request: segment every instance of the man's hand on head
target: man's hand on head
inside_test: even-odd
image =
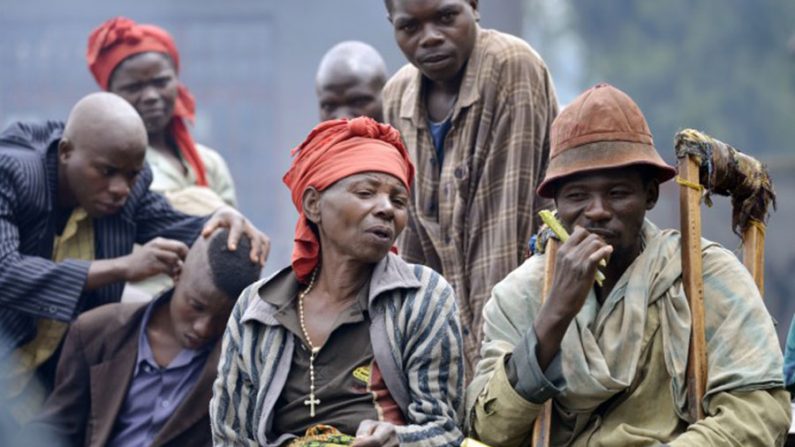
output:
[[[354,442],[351,446],[356,447],[395,447],[399,446],[397,433],[393,424],[386,422],[382,422],[370,420],[363,420],[359,425]]]
[[[189,249],[187,245],[180,241],[162,238],[159,237],[151,240],[129,255],[122,258],[124,266],[124,277],[126,281],[131,282],[139,281],[158,274],[166,274],[174,278],[178,277]]]
[[[259,230],[237,210],[229,206],[225,206],[218,209],[212,216],[205,225],[202,231],[202,236],[206,238],[213,234],[214,231],[219,228],[229,228],[228,247],[230,251],[235,251],[240,238],[242,234],[246,234],[251,241],[251,246],[250,259],[254,262],[264,265],[267,260],[270,249],[270,240],[268,236]]]

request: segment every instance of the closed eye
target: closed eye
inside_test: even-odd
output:
[[[408,200],[404,197],[394,197],[393,196],[392,201],[395,206],[399,208],[405,208],[407,205]]]
[[[410,34],[414,32],[418,29],[417,23],[413,21],[401,21],[397,23],[396,22],[396,27],[399,31]]]
[[[564,195],[565,199],[573,201],[579,201],[584,200],[588,197],[585,193],[577,192],[571,192],[573,193],[568,193]]]

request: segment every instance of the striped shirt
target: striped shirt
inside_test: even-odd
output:
[[[407,425],[395,427],[401,446],[458,446],[463,438],[459,426],[462,417],[464,384],[461,332],[453,290],[442,277],[427,267],[407,264],[391,253],[375,266],[371,279],[368,298],[371,321],[370,334],[374,355],[390,393],[403,412]],[[273,410],[287,379],[295,347],[294,336],[274,318],[278,308],[259,297],[270,285],[285,275],[293,275],[289,268],[278,273],[271,279],[259,281],[243,292],[232,313],[225,334],[210,409],[214,445],[278,446],[295,436],[288,434],[273,433]]]
[[[46,362],[55,352],[64,337],[68,328],[68,323],[46,318],[39,318],[36,322],[36,336],[26,344],[16,349],[14,357],[17,362],[12,362],[8,375],[1,375],[8,380],[7,396],[14,398],[6,403],[12,410],[18,421],[24,423],[34,416],[43,402],[44,396],[35,394],[39,383],[32,381],[36,369]],[[53,262],[61,262],[67,259],[93,260],[95,254],[93,223],[83,208],[79,207],[72,211],[61,234],[55,237],[52,258]]]
[[[456,290],[464,329],[466,358],[469,373],[477,360],[481,337],[482,308],[493,286],[521,263],[525,256],[526,244],[533,232],[534,212],[546,203],[537,198],[534,191],[544,174],[549,153],[549,127],[557,112],[555,92],[547,67],[535,51],[521,39],[492,30],[478,29],[477,40],[465,70],[457,101],[452,110],[452,125],[444,140],[443,161],[439,162],[429,129],[422,86],[422,74],[414,67],[406,64],[385,86],[383,94],[385,120],[399,130],[418,171],[409,206],[409,222],[399,241],[400,253],[407,261],[426,265],[443,274]]]

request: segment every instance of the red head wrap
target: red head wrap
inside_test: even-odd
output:
[[[107,91],[111,73],[126,57],[145,52],[157,52],[167,54],[174,63],[175,71],[179,72],[179,55],[173,40],[165,30],[152,25],[140,25],[124,17],[114,17],[93,30],[89,38],[86,56],[89,68],[100,87]],[[190,165],[196,174],[197,184],[201,186],[207,186],[205,168],[184,120],[194,121],[195,115],[195,104],[194,99],[186,87],[179,83],[173,118],[168,127],[183,157]]]
[[[410,190],[414,174],[414,169],[398,131],[388,125],[378,123],[369,117],[360,117],[350,120],[341,119],[323,122],[313,129],[304,142],[292,151],[294,158],[290,168],[283,178],[285,184],[290,188],[293,202],[299,213],[299,217],[296,227],[292,260],[292,267],[299,281],[306,282],[317,264],[320,252],[320,244],[303,213],[302,201],[305,190],[311,185],[321,192],[345,177],[364,172],[379,172],[391,175],[402,181],[405,187]]]

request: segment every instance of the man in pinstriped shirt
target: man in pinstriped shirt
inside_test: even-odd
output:
[[[12,344],[0,353],[0,359],[21,347],[39,353],[40,343],[50,339],[51,331],[40,332],[36,327],[41,319],[69,322],[80,312],[119,299],[124,282],[143,278],[158,273],[177,274],[191,242],[204,228],[205,234],[220,226],[230,227],[229,245],[232,249],[243,231],[253,239],[251,259],[263,262],[269,246],[267,237],[254,228],[242,215],[230,208],[223,208],[211,217],[191,217],[177,212],[160,196],[149,191],[151,172],[145,165],[146,131],[136,111],[121,98],[108,92],[88,95],[76,104],[65,127],[61,123],[29,124],[17,123],[0,135],[0,330]],[[55,259],[54,248],[74,212],[86,213],[91,225],[89,239],[94,241],[94,252],[77,258]],[[29,366],[28,374],[39,368],[46,385],[51,379],[55,349],[47,349]],[[145,243],[142,250],[131,253],[134,242]]]

